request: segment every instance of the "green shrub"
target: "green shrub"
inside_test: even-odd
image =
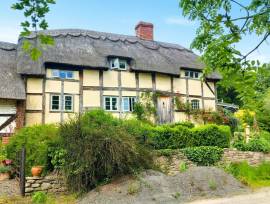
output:
[[[250,139],[251,140],[247,143],[247,147],[246,147],[248,151],[261,152],[267,153],[270,152],[270,143],[266,140],[263,138],[256,138],[258,137],[254,138]]]
[[[154,128],[153,127],[151,137],[152,144],[155,149],[178,149],[183,148],[189,146],[191,146],[190,142],[192,142],[192,140],[190,140],[191,136],[190,132],[187,127],[180,126],[173,128],[172,128],[168,126],[158,126]]]
[[[171,125],[162,125],[154,127],[152,126],[150,127],[143,133],[144,137],[147,137],[150,145],[155,149],[179,149],[194,146],[217,146],[222,148],[229,147],[230,140],[231,134],[229,126],[219,126],[211,124],[193,128],[191,129],[186,127],[182,125],[174,125],[176,126]]]
[[[186,148],[182,150],[186,157],[190,160],[198,165],[204,166],[208,166],[213,165],[221,159],[223,154],[223,149],[219,148],[220,147],[208,146],[203,146],[199,147],[194,147]]]
[[[230,129],[228,126],[224,126],[222,125],[220,126],[212,124],[208,124],[203,126],[197,127],[195,127],[192,131],[194,146],[217,146],[223,148],[229,147],[230,143],[231,134]]]
[[[136,141],[135,137],[128,133],[128,132],[118,119],[114,119],[112,115],[101,110],[94,110],[86,113],[80,117],[70,120],[60,125],[60,133],[62,141],[62,146],[66,151],[64,167],[63,167],[69,188],[74,191],[86,191],[111,178],[114,176],[132,173],[137,170],[150,167],[152,163],[152,158],[149,152],[141,145]]]
[[[235,177],[245,184],[251,187],[257,187],[270,186],[270,163],[268,162],[261,163],[259,166],[251,166],[246,162],[242,162],[240,163],[233,163],[228,166],[227,166],[225,170],[230,173]]]
[[[59,137],[58,136],[58,128],[54,125],[35,125],[37,126],[27,127],[23,128],[17,132],[14,136],[12,136],[7,146],[7,150],[8,158],[13,160],[15,165],[19,166],[19,159],[17,155],[21,150],[24,145],[26,149],[26,175],[30,175],[30,171],[32,166],[40,165],[38,166],[44,166],[44,171],[48,170],[48,148],[58,142]]]
[[[245,151],[262,152],[266,153],[270,152],[270,142],[269,142],[264,138],[254,137],[256,138],[251,138],[248,143],[246,143],[242,140],[238,140],[233,143],[233,147],[241,151]]]
[[[35,204],[45,204],[47,202],[48,198],[46,193],[42,192],[36,192],[32,197],[32,203]]]

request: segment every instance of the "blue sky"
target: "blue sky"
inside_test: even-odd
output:
[[[47,17],[49,24],[49,28],[53,29],[64,28],[78,28],[131,35],[135,34],[134,28],[137,22],[141,20],[151,22],[154,24],[154,36],[155,40],[176,43],[188,48],[196,34],[197,23],[188,21],[181,15],[181,11],[178,5],[179,0],[55,0],[58,2],[50,8],[51,10]],[[10,9],[10,5],[17,0],[1,0],[0,15],[0,41],[15,42],[21,30],[20,26],[20,22],[24,20],[23,14],[21,12]],[[264,62],[270,62],[270,38],[269,42],[265,42],[251,57],[253,59],[258,59]],[[238,45],[242,52],[246,52],[253,48],[260,39],[253,35],[247,37]]]

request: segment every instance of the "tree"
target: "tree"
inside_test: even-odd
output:
[[[270,35],[270,0],[252,0],[243,2],[239,0],[180,0],[180,6],[183,11],[183,15],[189,18],[190,20],[199,21],[200,25],[197,31],[197,35],[192,43],[191,47],[203,52],[202,58],[206,65],[208,71],[217,69],[222,70],[227,69],[226,74],[233,75],[237,71],[246,69],[257,64],[258,66],[260,62],[250,61],[246,58],[259,47]],[[235,46],[238,42],[240,42],[245,35],[251,34],[254,33],[262,39],[248,52],[244,54],[239,51]]]
[[[45,18],[46,14],[50,11],[49,6],[51,4],[55,4],[55,0],[18,0],[18,2],[13,4],[11,8],[17,10],[23,11],[24,15],[26,19],[25,21],[21,23],[21,28],[22,26],[23,30],[20,35],[20,37],[27,37],[31,34],[31,30],[35,31],[34,32],[35,38],[35,42],[33,43],[28,40],[24,40],[23,44],[23,48],[25,52],[29,54],[32,59],[32,60],[36,60],[40,57],[42,53],[41,49],[38,45],[44,46],[49,45],[53,45],[54,41],[52,37],[39,33],[38,34],[38,29],[45,30],[48,28],[48,24]]]

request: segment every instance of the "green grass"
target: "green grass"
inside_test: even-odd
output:
[[[270,162],[266,162],[262,163],[258,166],[251,166],[246,163],[248,162],[243,162],[239,163],[233,163],[226,167],[226,171],[230,173],[236,178],[246,185],[247,185],[252,188],[256,188],[270,186]]]

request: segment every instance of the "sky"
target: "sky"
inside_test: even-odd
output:
[[[188,20],[182,16],[179,6],[179,0],[56,0],[56,4],[51,6],[51,10],[46,18],[49,24],[49,29],[56,29],[73,28],[86,29],[107,32],[130,35],[135,35],[134,27],[140,21],[146,21],[154,24],[154,40],[180,44],[188,49],[196,34],[196,30],[199,24]],[[3,41],[16,43],[21,30],[20,23],[25,20],[22,12],[13,10],[9,7],[19,0],[1,0],[0,11],[0,41]],[[257,59],[263,62],[270,62],[270,38],[262,46],[251,55],[250,59]],[[253,35],[244,38],[238,46],[242,53],[246,53],[256,46],[256,42],[260,41],[261,37]],[[195,49],[194,51],[199,54]]]

